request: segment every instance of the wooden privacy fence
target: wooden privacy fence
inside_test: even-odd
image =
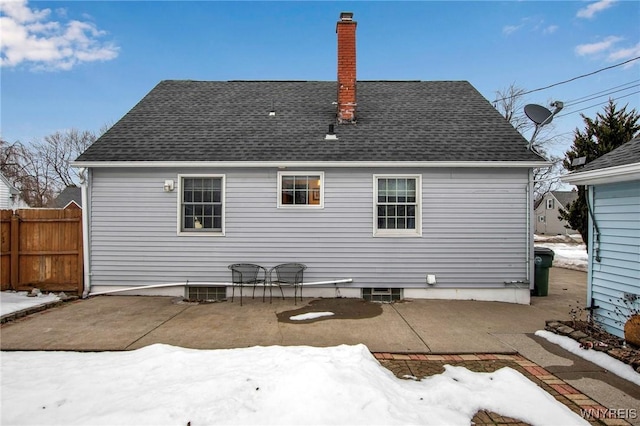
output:
[[[80,295],[83,290],[83,263],[82,210],[74,206],[66,209],[21,209],[14,212],[10,210],[1,210],[0,283],[1,290],[25,290],[29,291],[33,288],[38,288],[43,291],[64,291]]]

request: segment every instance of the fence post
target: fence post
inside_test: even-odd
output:
[[[20,219],[17,213],[14,212],[11,218],[11,231],[10,254],[10,269],[11,273],[10,282],[10,289],[14,290],[18,288],[19,274],[19,247],[20,249],[19,241],[19,237]]]

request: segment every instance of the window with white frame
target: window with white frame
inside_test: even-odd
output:
[[[374,197],[375,201],[374,228],[374,236],[421,236],[421,175],[375,175],[374,180]]]
[[[324,205],[324,172],[290,172],[278,172],[278,208],[300,207],[309,208],[322,208]]]
[[[553,209],[554,207],[554,200],[551,198],[550,198],[546,200],[546,208],[549,209]]]
[[[208,175],[200,176],[184,175],[180,177],[180,186],[181,190],[179,208],[179,231],[186,233],[197,233],[216,234],[220,235],[224,233],[224,176],[218,175]]]

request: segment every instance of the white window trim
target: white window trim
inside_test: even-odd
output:
[[[372,206],[373,214],[373,221],[372,225],[374,237],[422,237],[422,174],[375,174],[373,177],[373,202]],[[412,178],[416,179],[416,229],[409,229],[401,230],[397,229],[391,230],[385,229],[381,230],[377,229],[377,214],[378,180],[380,178]]]
[[[303,210],[312,209],[324,209],[324,172],[318,171],[278,171],[277,176],[277,209],[299,209]],[[308,205],[296,205],[282,204],[282,176],[313,176],[317,174],[320,178],[320,203],[317,205],[306,204]]]
[[[222,174],[177,174],[177,181],[176,189],[177,193],[177,234],[180,236],[191,236],[200,237],[204,236],[209,237],[214,237],[225,236],[226,208],[226,175]],[[221,230],[219,231],[200,230],[194,231],[182,231],[182,207],[183,195],[182,188],[183,178],[221,178],[221,183],[222,217]]]
[[[554,208],[554,199],[552,198],[548,198],[546,201],[546,209],[550,209],[550,210]]]

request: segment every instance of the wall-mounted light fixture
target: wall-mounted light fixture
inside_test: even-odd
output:
[[[174,181],[172,180],[165,180],[163,188],[165,192],[170,192],[174,190]]]

